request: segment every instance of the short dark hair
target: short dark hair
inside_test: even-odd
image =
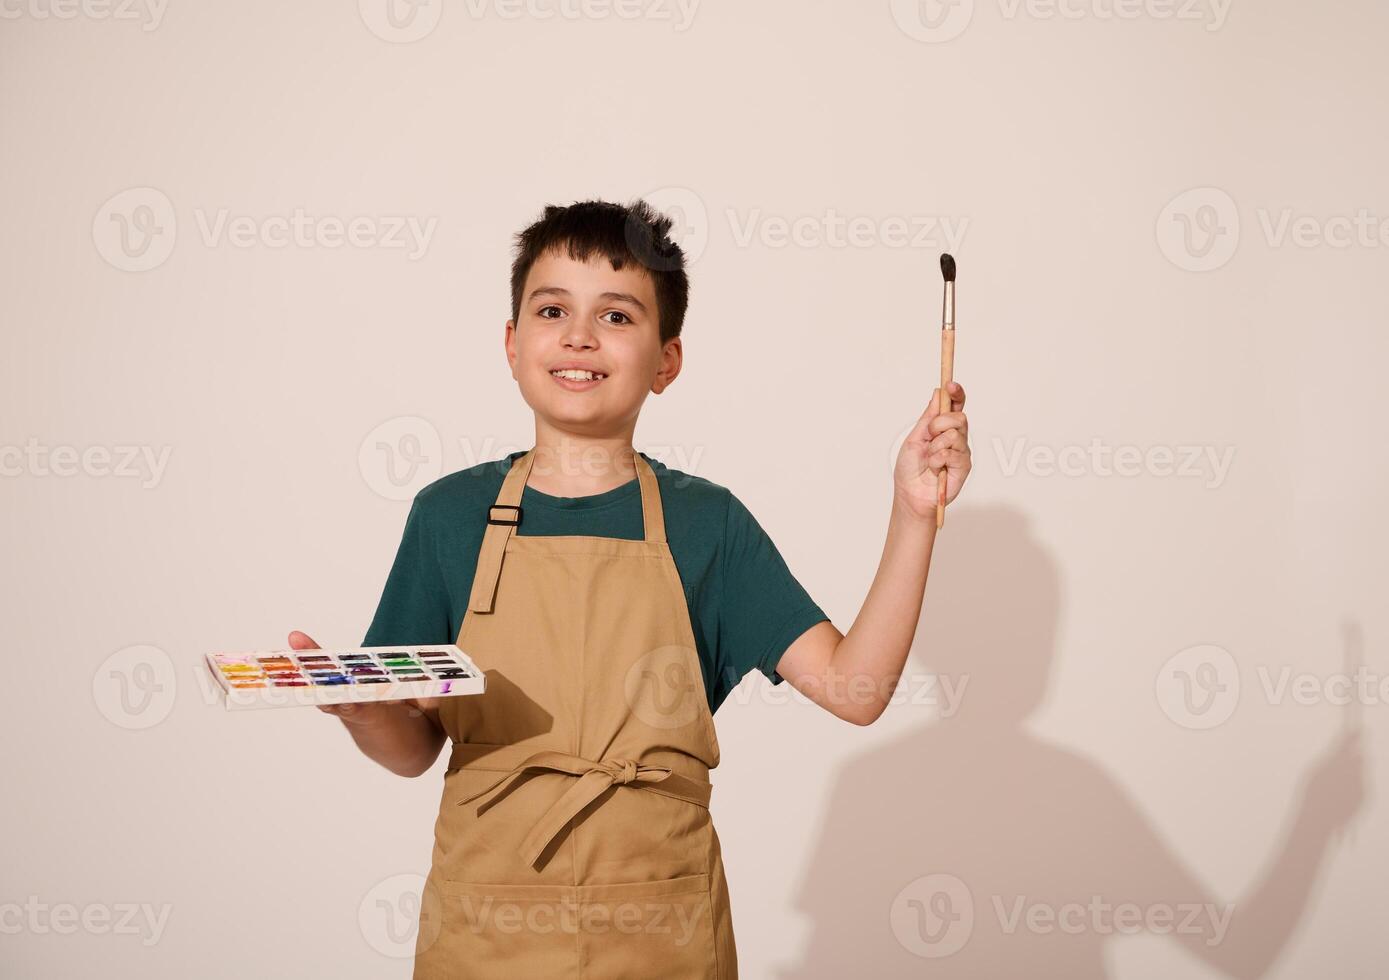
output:
[[[657,304],[657,315],[661,344],[680,335],[688,303],[689,286],[682,249],[668,237],[673,222],[640,198],[627,205],[597,200],[579,201],[566,206],[547,205],[541,218],[516,235],[516,253],[511,272],[512,320],[519,322],[522,294],[528,273],[539,256],[552,249],[566,248],[568,256],[586,263],[594,253],[605,257],[617,271],[629,263],[644,269],[653,279]]]

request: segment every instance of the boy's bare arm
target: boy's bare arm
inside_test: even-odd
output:
[[[962,410],[966,394],[960,385],[951,383],[952,411],[938,416],[935,397],[902,446],[894,477],[895,489],[886,540],[879,567],[860,611],[846,636],[827,621],[810,628],[785,651],[777,665],[777,672],[806,696],[839,717],[860,725],[870,724],[880,716],[892,697],[918,626],[935,536],[936,473],[942,472],[947,481],[947,503],[956,497],[970,469],[967,420]]]
[[[421,775],[432,766],[447,738],[438,721],[436,702],[432,699],[409,699],[400,701],[351,703],[319,706],[321,711],[338,716],[361,751],[391,772],[410,777]],[[319,649],[319,645],[304,633],[296,631],[289,635],[290,647],[296,650]]]

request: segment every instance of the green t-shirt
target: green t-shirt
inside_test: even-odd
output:
[[[784,682],[775,669],[782,654],[808,628],[829,618],[795,579],[770,538],[747,509],[725,486],[670,468],[643,453],[659,482],[669,546],[682,582],[712,713],[750,670],[759,669],[777,685]],[[488,461],[444,477],[418,491],[407,518],[403,538],[363,646],[454,643],[468,603],[487,516],[512,461],[524,453],[521,449],[500,460]],[[526,486],[520,503],[525,516],[515,532],[522,535],[585,535],[640,540],[644,535],[639,482],[637,478],[603,493],[581,497],[557,497]]]

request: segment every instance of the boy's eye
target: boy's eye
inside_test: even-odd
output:
[[[564,315],[564,310],[556,305],[549,305],[538,309],[537,314],[540,318],[549,319],[554,319]],[[624,325],[634,322],[625,312],[618,310],[612,310],[602,316],[607,317],[616,317],[620,319],[608,321],[618,325]],[[552,310],[554,315],[551,315]]]

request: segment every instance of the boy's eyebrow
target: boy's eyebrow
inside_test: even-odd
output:
[[[634,306],[644,313],[648,312],[646,305],[633,295],[621,292],[607,291],[599,295],[600,300],[613,300],[626,302]],[[571,293],[562,287],[554,286],[537,287],[528,297],[528,301],[532,300],[541,295],[558,295],[568,297]]]

